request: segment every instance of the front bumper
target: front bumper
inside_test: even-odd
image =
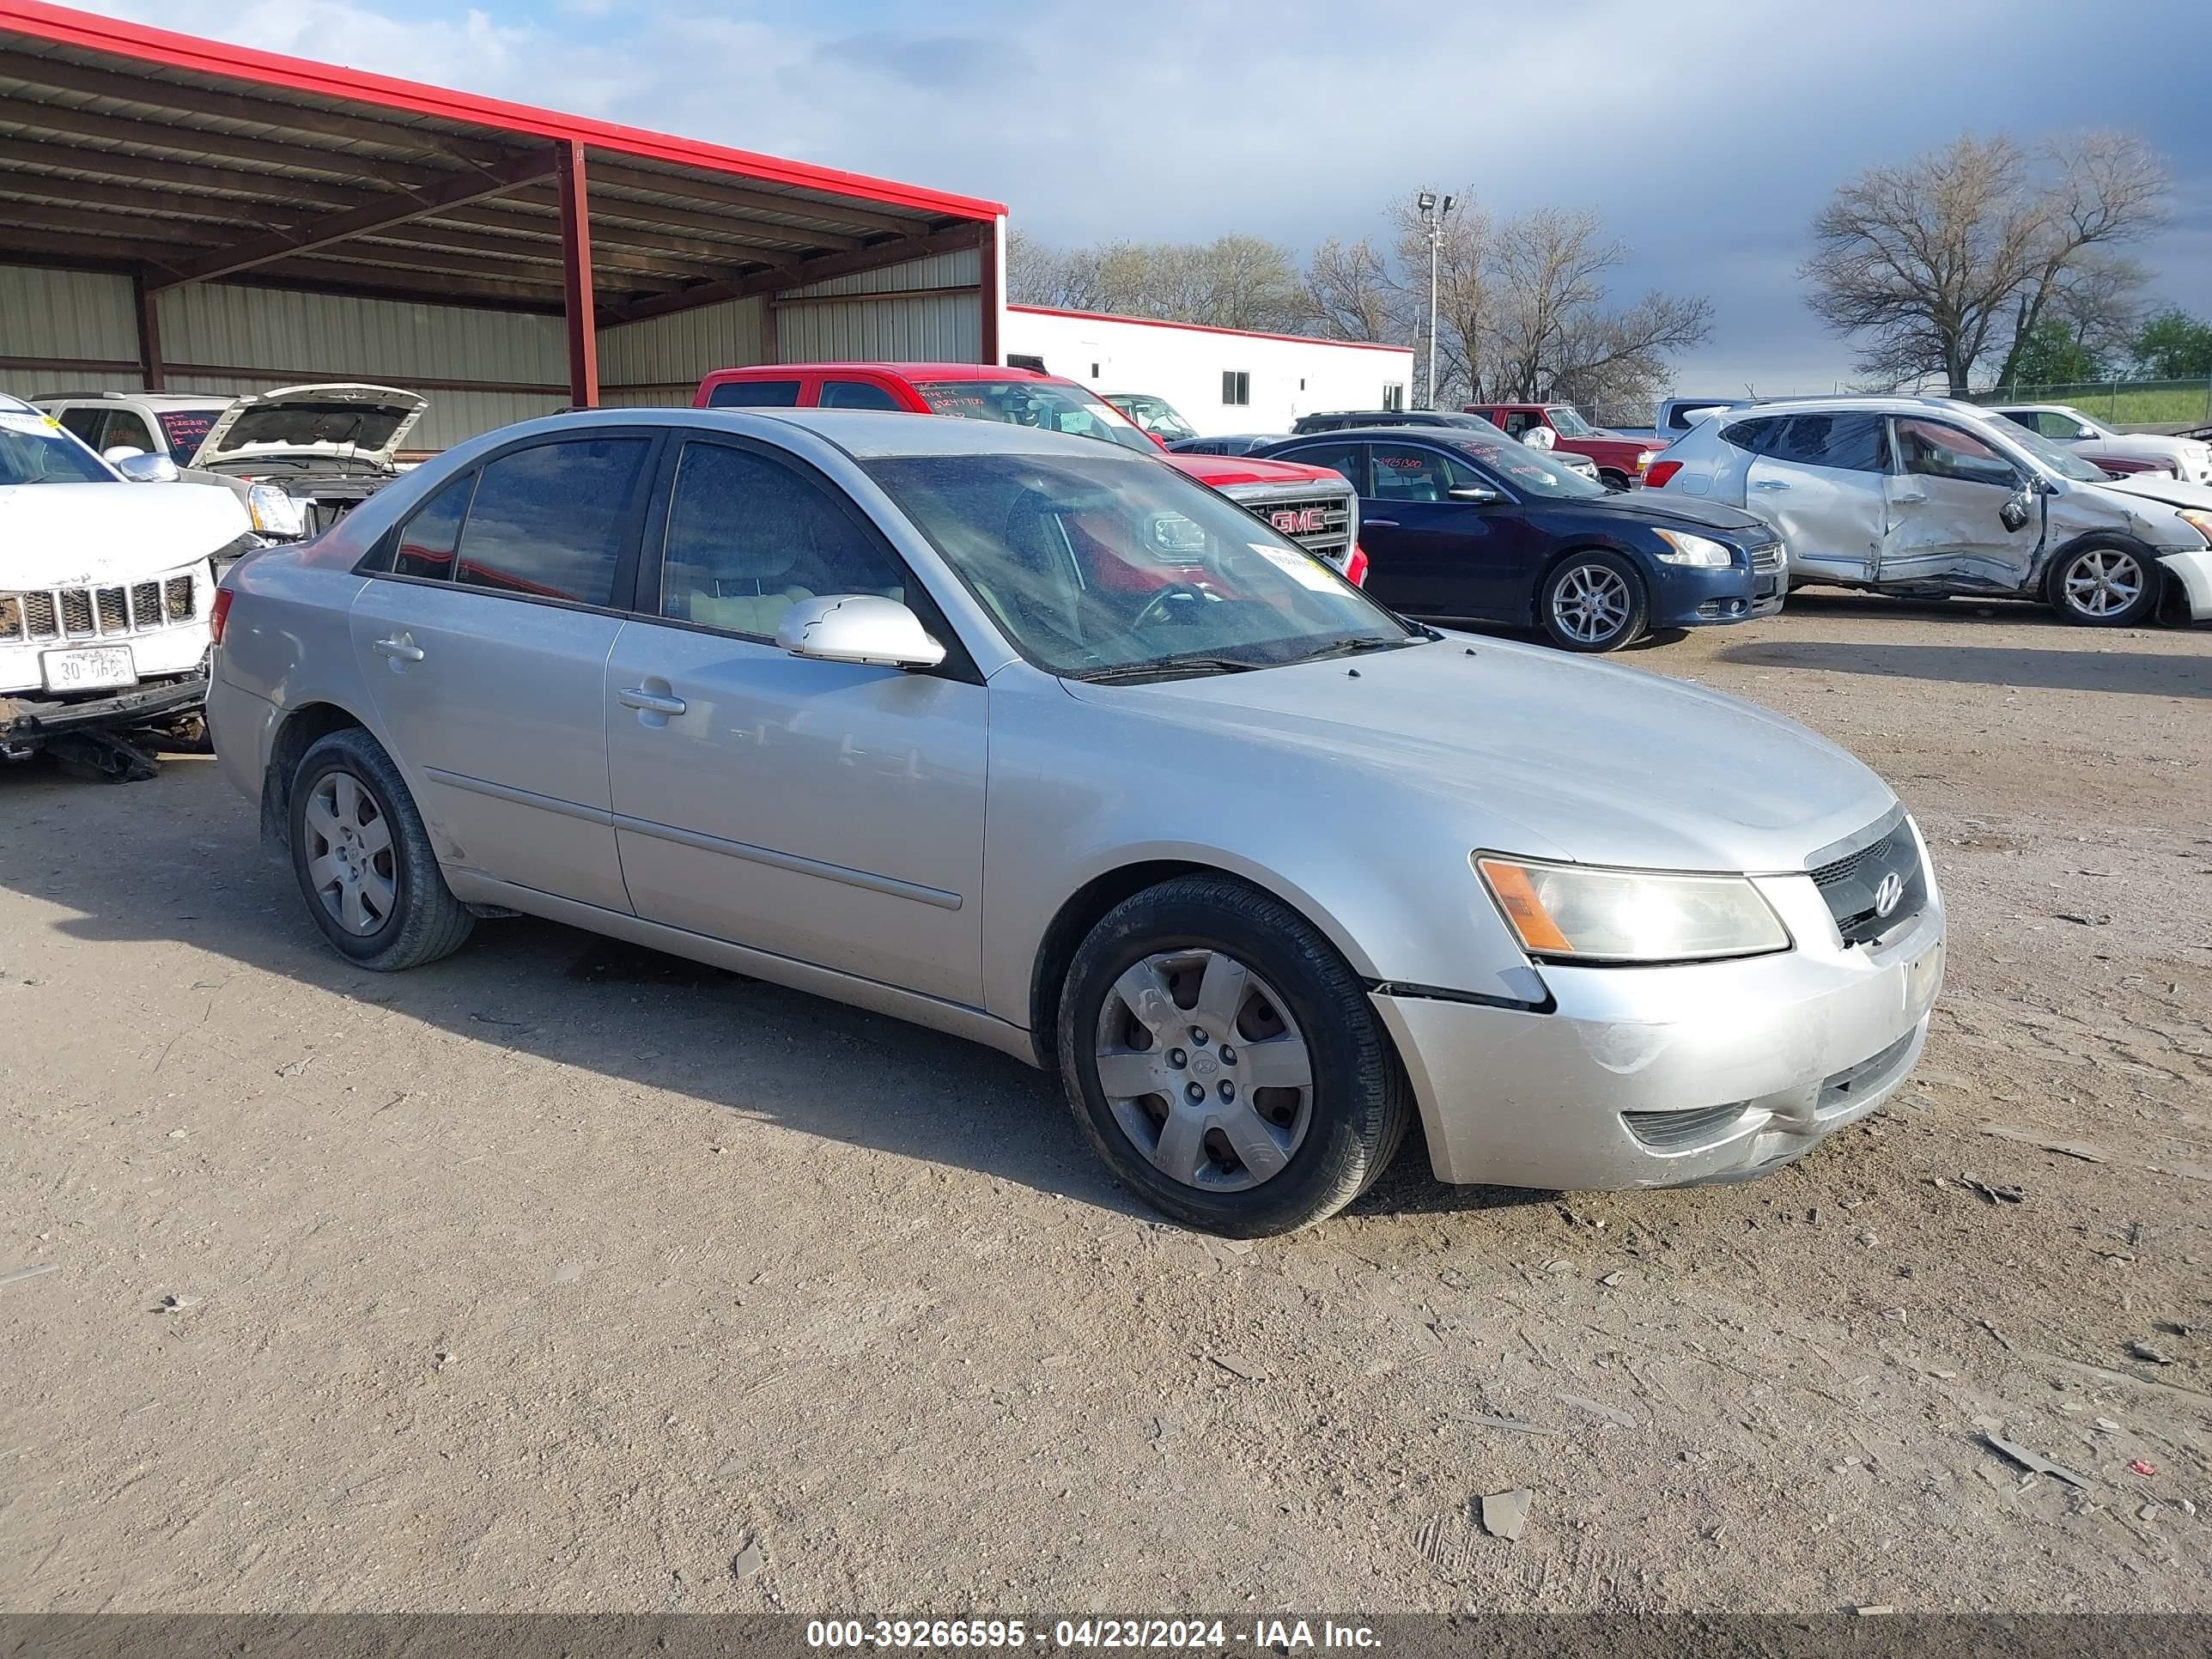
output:
[[[1782,610],[1787,591],[1787,570],[1751,571],[1740,566],[1726,569],[1709,569],[1656,562],[1656,570],[1650,582],[1650,626],[1664,629],[1723,624],[1773,615]]]
[[[145,683],[108,696],[69,700],[15,695],[0,696],[0,750],[29,750],[51,738],[92,727],[125,727],[144,725],[202,708],[207,700],[208,679],[204,669],[187,675]]]
[[[2157,560],[2183,592],[2183,609],[2193,623],[2212,620],[2212,550],[2197,550],[2161,554]]]
[[[1941,897],[1931,888],[1926,909],[1874,947],[1846,947],[1809,877],[1759,878],[1759,883],[1797,942],[1790,951],[1733,962],[1641,969],[1541,968],[1556,1007],[1550,1013],[1377,990],[1372,998],[1409,1072],[1439,1180],[1565,1190],[1668,1186],[1751,1176],[1803,1154],[1827,1135],[1871,1112],[1903,1082],[1919,1057],[1943,971],[1946,925]]]

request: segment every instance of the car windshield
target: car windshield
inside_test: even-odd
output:
[[[2097,483],[2109,482],[2107,474],[2066,447],[2053,442],[2031,428],[2005,422],[2002,439],[2031,454],[2049,471],[2072,480]]]
[[[1547,406],[1546,413],[1552,426],[1562,436],[1578,439],[1596,436],[1595,429],[1571,406]]]
[[[1451,448],[1476,462],[1481,469],[1522,496],[1579,499],[1605,497],[1610,493],[1592,477],[1570,468],[1551,453],[1536,449],[1501,434],[1493,441],[1474,437],[1451,440]]]
[[[1170,442],[1197,436],[1195,430],[1166,400],[1149,395],[1121,395],[1107,399],[1143,429]]]
[[[47,483],[100,483],[117,482],[114,477],[98,459],[44,415],[0,410],[0,488]]]
[[[1080,679],[1227,672],[1407,644],[1422,636],[1372,603],[1331,568],[1236,505],[1169,468],[1103,453],[1093,456],[995,454],[891,458],[864,463],[870,476],[925,535],[1022,653],[1052,673]]]
[[[159,411],[157,417],[172,459],[179,465],[188,465],[227,405],[218,404],[202,409],[171,409]]]
[[[976,380],[922,382],[915,388],[935,414],[1030,427],[1103,440],[1145,454],[1158,455],[1158,447],[1121,412],[1080,387],[1048,381]]]

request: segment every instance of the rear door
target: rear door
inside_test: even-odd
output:
[[[695,433],[676,454],[640,588],[639,617],[623,629],[611,660],[604,713],[621,862],[637,913],[649,920],[972,1006],[981,1001],[981,890],[988,694],[933,605],[872,523],[832,483],[765,445]],[[919,672],[799,659],[780,649],[773,636],[793,603],[840,593],[875,593],[906,602],[954,654],[938,670]]]
[[[1975,587],[2016,589],[2027,584],[2043,538],[2043,514],[2031,509],[2015,531],[2004,523],[2005,504],[2021,491],[2027,479],[2013,461],[1971,429],[1943,419],[1914,416],[1891,419],[1897,465],[1888,478],[1888,528],[1881,558],[1880,580],[1885,584],[1935,580]]]
[[[1361,501],[1361,541],[1370,560],[1364,591],[1383,605],[1416,616],[1510,620],[1526,616],[1526,582],[1516,574],[1521,560],[1521,511],[1494,480],[1437,447],[1413,441],[1375,441],[1369,444],[1372,491]],[[1486,503],[1454,499],[1454,489],[1486,489],[1499,498]]]
[[[1886,485],[1887,444],[1885,416],[1861,410],[1753,417],[1725,427],[1722,437],[1752,455],[1746,476],[1746,507],[1774,526],[1784,539],[1794,574],[1853,582],[1875,580],[1889,521]]]
[[[378,549],[371,576],[351,608],[350,635],[386,741],[408,778],[441,858],[524,887],[617,911],[629,910],[616,848],[607,774],[605,672],[634,579],[640,523],[660,437],[650,428],[596,428],[588,435],[527,443],[501,453],[434,495]]]

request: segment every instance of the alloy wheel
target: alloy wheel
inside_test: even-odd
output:
[[[1601,564],[1585,564],[1569,570],[1555,587],[1553,601],[1553,617],[1561,633],[1582,645],[1595,645],[1613,636],[1626,625],[1633,605],[1626,582],[1618,573]]]
[[[2143,590],[2144,573],[2137,557],[2126,550],[2099,549],[2081,554],[2068,567],[2062,584],[2066,604],[2080,614],[2101,620],[2122,612],[2138,600]]]
[[[1153,1167],[1178,1183],[1211,1192],[1246,1191],[1279,1175],[1305,1139],[1314,1111],[1313,1060],[1306,1042],[1281,997],[1244,963],[1218,950],[1189,949],[1150,955],[1121,973],[1103,1001],[1096,1036],[1095,1059],[1099,1085],[1121,1131]]]
[[[317,780],[306,807],[305,818],[309,837],[307,870],[313,888],[325,909],[349,932],[363,937],[378,932],[391,917],[397,904],[396,866],[390,819],[368,787],[351,772],[335,769]]]

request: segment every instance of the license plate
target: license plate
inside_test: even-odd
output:
[[[1940,989],[1943,979],[1945,959],[1945,945],[1940,942],[1907,966],[1905,974],[1905,1012],[1916,1019],[1925,1013]]]
[[[45,652],[41,657],[46,689],[51,691],[68,691],[135,685],[138,678],[131,650],[128,646],[94,647]]]

